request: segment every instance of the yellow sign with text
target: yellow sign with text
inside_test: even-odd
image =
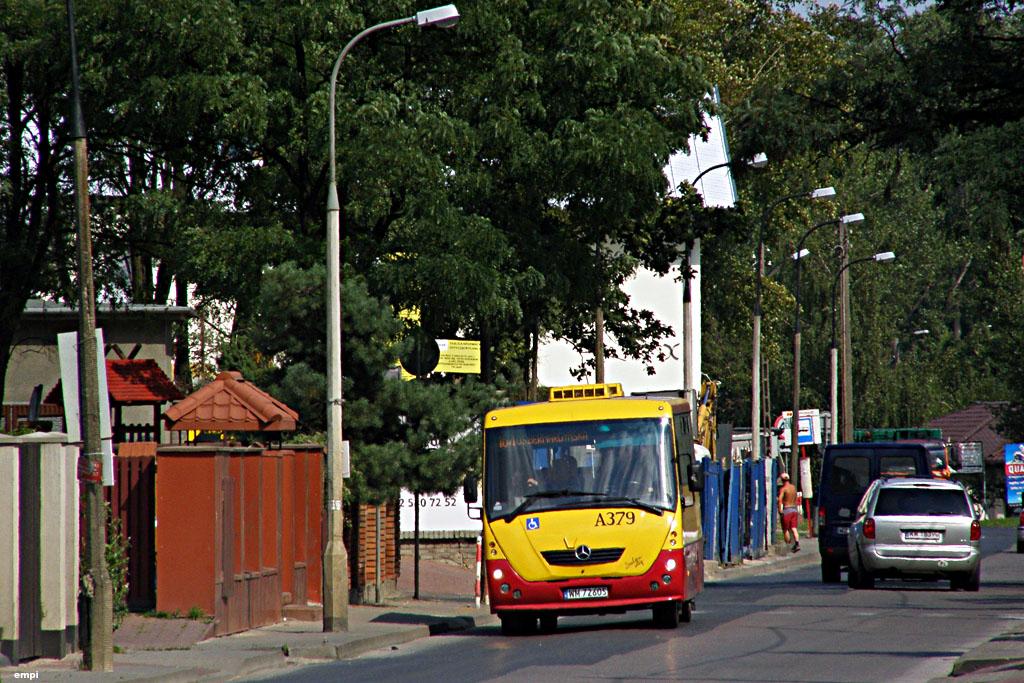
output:
[[[440,351],[438,363],[432,372],[447,372],[473,374],[479,374],[481,370],[481,357],[480,340],[456,340],[436,339]],[[416,378],[400,366],[402,379],[407,381]]]
[[[440,351],[440,356],[435,371],[440,372],[474,373],[479,374],[481,370],[481,355],[480,340],[444,340],[437,340]]]

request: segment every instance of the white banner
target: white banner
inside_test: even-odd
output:
[[[421,532],[426,531],[456,532],[471,531],[477,533],[482,532],[482,520],[468,517],[468,507],[464,499],[463,493],[460,488],[451,496],[446,496],[440,493],[419,494],[419,528]],[[400,528],[402,533],[412,533],[415,528],[415,495],[410,491],[403,489],[399,498]]]

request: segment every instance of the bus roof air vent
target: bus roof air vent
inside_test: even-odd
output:
[[[549,400],[553,402],[558,401],[586,399],[599,399],[619,397],[623,397],[623,391],[620,383],[605,383],[599,384],[575,385],[571,386],[551,388],[549,392]]]

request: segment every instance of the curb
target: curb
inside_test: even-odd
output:
[[[340,660],[354,658],[371,651],[410,642],[421,638],[469,630],[480,625],[490,625],[490,619],[483,619],[479,625],[475,617],[451,617],[441,619],[426,625],[419,625],[398,631],[369,636],[338,645],[330,645],[304,646],[287,648],[285,664],[288,659]]]

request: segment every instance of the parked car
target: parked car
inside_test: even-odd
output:
[[[824,583],[838,583],[841,579],[841,570],[848,565],[847,537],[858,503],[872,481],[884,476],[932,476],[931,458],[923,444],[900,442],[859,442],[829,445],[825,450],[818,489],[818,544],[821,557],[821,576]]]
[[[1016,549],[1017,553],[1024,553],[1024,509],[1022,509],[1019,517],[1017,529],[1017,538]]]
[[[980,548],[981,526],[974,514],[968,494],[961,483],[942,479],[916,478],[884,478],[873,482],[859,504],[848,537],[849,568],[848,583],[851,588],[872,588],[876,578],[950,579],[950,588],[977,592],[980,584],[981,562]]]

